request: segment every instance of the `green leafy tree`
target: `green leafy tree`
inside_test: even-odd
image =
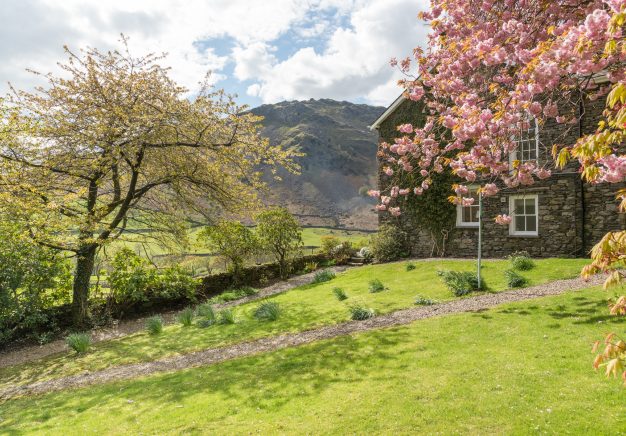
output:
[[[285,278],[289,272],[290,258],[294,255],[299,252],[303,244],[301,228],[298,222],[292,214],[285,208],[277,208],[260,213],[257,217],[257,228],[256,232],[262,247],[274,256],[279,265],[281,278]]]
[[[213,226],[206,227],[199,233],[199,238],[205,241],[208,247],[230,262],[230,267],[236,278],[240,277],[241,271],[244,266],[246,260],[258,250],[259,244],[255,235],[250,229],[239,222],[235,221],[221,221]]]
[[[32,92],[15,90],[6,99],[0,131],[0,201],[20,219],[34,242],[58,251],[73,253],[76,259],[73,288],[73,317],[76,325],[83,324],[87,317],[90,281],[97,252],[104,245],[138,227],[151,228],[156,224],[179,222],[191,213],[214,216],[217,210],[240,212],[253,209],[258,205],[256,193],[265,186],[259,167],[269,168],[273,174],[277,166],[295,172],[294,151],[271,145],[259,133],[259,117],[252,114],[221,91],[213,91],[206,83],[189,99],[189,91],[172,80],[167,69],[159,65],[162,55],[131,56],[123,39],[125,50],[103,52],[91,48],[78,54],[66,50],[69,60],[61,66],[63,75],[44,74],[48,84]]]

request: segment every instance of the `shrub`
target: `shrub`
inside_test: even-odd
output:
[[[359,305],[354,305],[349,308],[352,320],[365,320],[374,317],[375,313],[373,309],[364,307]]]
[[[515,288],[524,286],[527,282],[526,278],[522,276],[518,273],[511,269],[509,269],[504,271],[505,276],[507,281],[508,288]]]
[[[218,253],[229,262],[228,270],[232,272],[236,280],[239,279],[246,260],[252,256],[259,249],[259,242],[254,232],[238,221],[221,221],[216,224],[205,228],[201,230],[198,236],[199,240],[203,241],[210,250]]]
[[[332,258],[332,252],[334,248],[341,244],[341,241],[335,236],[325,235],[320,238],[321,243],[320,251],[325,255]]]
[[[263,302],[256,308],[253,315],[256,319],[266,321],[274,321],[278,319],[280,315],[280,308],[278,304],[274,302]]]
[[[480,287],[476,273],[464,271],[464,272],[444,270],[442,271],[438,271],[438,274],[442,279],[445,285],[453,292],[455,296],[462,296],[481,289],[484,287],[482,282]]]
[[[407,263],[406,266],[406,272],[411,271],[416,269],[416,265],[413,263]]]
[[[307,273],[313,272],[313,271],[317,270],[319,265],[318,264],[317,262],[306,262],[304,266],[304,271]]]
[[[351,257],[355,255],[356,251],[352,246],[351,242],[347,241],[343,241],[332,249],[330,254],[333,260],[338,264],[344,264],[348,262]]]
[[[415,301],[415,305],[420,305],[427,306],[436,304],[437,302],[433,300],[421,296],[417,296]]]
[[[527,252],[523,251],[519,251],[512,254],[508,257],[511,262],[513,269],[517,270],[524,271],[532,269],[535,265],[533,261]]]
[[[147,319],[146,324],[146,328],[149,334],[154,335],[160,334],[162,332],[163,328],[163,321],[161,317],[159,316],[154,316],[152,317]]]
[[[378,279],[374,279],[369,282],[369,292],[372,293],[377,293],[382,291],[386,289],[382,282]]]
[[[291,258],[299,253],[303,245],[301,228],[299,223],[295,217],[285,208],[277,208],[262,212],[257,217],[257,222],[256,233],[260,241],[262,248],[274,256],[279,265],[280,277],[284,279],[288,276],[291,268]]]
[[[319,271],[316,273],[311,283],[314,284],[326,282],[331,280],[335,278],[336,276],[334,272],[330,270],[326,269],[325,270]]]
[[[227,324],[235,324],[236,322],[235,316],[233,310],[229,308],[225,308],[227,309],[223,309],[219,312],[218,313],[217,318],[217,322],[224,325]]]
[[[342,301],[347,299],[348,297],[344,290],[341,288],[337,287],[333,289],[333,293],[337,299],[337,300]]]
[[[81,354],[87,352],[91,344],[91,339],[89,334],[85,333],[74,333],[66,336],[66,342],[68,346],[78,354]]]
[[[408,255],[409,251],[407,234],[396,226],[386,224],[379,227],[379,231],[372,238],[370,247],[374,258],[380,262],[385,262],[399,259]]]
[[[179,323],[185,327],[191,326],[193,321],[194,315],[194,311],[190,308],[186,308],[178,314],[177,319]]]
[[[144,259],[128,248],[124,248],[115,255],[112,264],[113,269],[109,277],[111,289],[110,297],[118,304],[130,304],[160,299],[172,300],[181,298],[185,298],[193,301],[197,287],[197,280],[192,277],[190,272],[177,265],[158,270],[151,265]]]

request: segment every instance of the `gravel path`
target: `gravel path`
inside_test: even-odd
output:
[[[36,360],[55,354],[67,351],[67,346],[63,338],[38,346],[28,346],[9,351],[0,355],[0,368],[21,364]],[[293,277],[285,281],[281,281],[259,290],[257,294],[226,303],[215,304],[214,308],[218,309],[237,305],[285,292],[299,286],[310,283],[316,272]],[[144,330],[147,317],[133,319],[116,322],[111,326],[95,329],[90,332],[93,343],[108,340],[124,337]],[[160,313],[165,325],[176,323],[176,317],[179,311],[168,311]],[[353,267],[343,266],[328,268],[336,273],[342,272]]]
[[[576,290],[600,284],[605,278],[597,276],[585,282],[579,278],[557,281],[542,285],[516,290],[498,293],[490,293],[429,306],[406,309],[379,316],[363,321],[353,321],[302,332],[286,334],[223,347],[205,350],[143,363],[122,365],[94,372],[89,372],[57,379],[8,388],[0,392],[0,400],[6,400],[18,396],[36,394],[137,377],[162,372],[181,370],[187,368],[213,364],[228,360],[310,343],[320,340],[337,337],[359,332],[412,323],[417,320],[449,314],[482,310],[506,303],[560,294],[572,290]]]

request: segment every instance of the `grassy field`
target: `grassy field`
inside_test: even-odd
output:
[[[619,434],[626,429],[626,391],[618,380],[608,380],[591,370],[590,344],[608,331],[624,331],[626,320],[607,316],[606,293],[596,288],[558,296],[511,304],[478,313],[467,313],[419,321],[407,326],[364,333],[185,371],[11,401],[0,405],[0,433],[109,434],[418,434]]]
[[[152,360],[179,353],[185,353],[288,332],[294,332],[347,321],[349,317],[348,306],[356,303],[372,308],[379,313],[385,313],[413,306],[417,295],[439,301],[455,299],[436,274],[438,269],[473,270],[475,262],[444,260],[435,262],[414,262],[416,269],[407,271],[405,262],[366,266],[350,270],[325,283],[302,286],[269,299],[281,305],[282,316],[274,322],[261,322],[254,319],[252,313],[259,303],[255,302],[241,305],[234,309],[238,322],[233,325],[219,325],[203,329],[196,327],[168,326],[158,338],[142,333],[96,344],[88,354],[78,357],[69,353],[53,356],[31,364],[0,369],[0,387],[69,375],[87,370],[92,371],[115,365]],[[560,278],[575,277],[587,261],[580,259],[538,259],[534,269],[522,273],[531,285],[542,283]],[[509,267],[509,261],[484,261],[483,275],[490,291],[501,291],[507,288],[503,271]],[[373,279],[379,279],[388,288],[379,293],[369,293],[367,284]],[[335,287],[340,287],[346,292],[349,298],[343,302],[337,301],[332,292]]]

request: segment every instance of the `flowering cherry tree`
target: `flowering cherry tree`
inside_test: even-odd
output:
[[[561,136],[552,144],[556,165],[563,166],[572,159],[579,161],[583,179],[590,183],[614,183],[623,181],[626,174],[626,157],[620,147],[626,137],[626,0],[492,0],[478,1],[456,0],[431,0],[431,9],[419,15],[431,25],[427,48],[415,48],[412,58],[390,61],[408,76],[401,83],[408,99],[422,102],[428,111],[424,126],[398,125],[398,136],[393,144],[382,143],[379,153],[385,163],[383,170],[390,182],[388,191],[370,191],[370,195],[380,198],[377,209],[398,217],[402,212],[397,197],[420,195],[431,186],[434,174],[449,169],[461,181],[452,187],[450,202],[467,206],[474,203],[469,184],[479,184],[478,193],[485,197],[496,195],[500,186],[515,187],[533,184],[536,180],[549,177],[554,163],[512,160],[517,148],[515,136],[532,121],[540,125],[551,119],[562,126]],[[572,129],[577,129],[580,115],[579,106],[585,99],[593,99],[606,98],[606,110],[596,132],[582,137],[575,143],[567,143],[565,139]],[[608,235],[594,252],[593,262],[584,272],[589,274],[612,267],[626,250],[626,233],[619,232]],[[402,186],[402,173],[412,173],[415,186]],[[497,224],[507,224],[512,220],[508,215],[494,217]],[[616,193],[626,209],[626,191],[621,190]],[[616,271],[612,281],[618,281],[623,277]]]
[[[421,102],[426,110],[427,118],[423,126],[404,124],[397,127],[398,136],[392,144],[382,143],[379,152],[390,187],[384,191],[371,191],[370,195],[380,198],[377,209],[397,216],[401,214],[399,197],[423,194],[432,185],[434,173],[451,171],[458,179],[449,198],[454,204],[471,205],[474,201],[469,184],[479,186],[476,193],[486,197],[496,195],[502,186],[515,187],[533,184],[536,180],[549,177],[554,166],[562,167],[572,160],[578,162],[582,178],[589,183],[617,183],[626,180],[626,160],[624,145],[626,138],[626,0],[431,0],[430,10],[419,15],[431,26],[427,47],[415,49],[412,57],[401,60],[392,59],[391,64],[405,73],[407,78],[401,81],[408,99]],[[552,145],[553,163],[515,160],[517,145],[514,139],[521,129],[528,129],[530,121],[540,125],[552,120],[563,127]],[[592,263],[583,270],[584,277],[602,271],[611,271],[605,286],[620,282],[624,277],[623,269],[626,258],[626,231],[609,232],[592,250]],[[567,142],[568,133],[578,127],[584,101],[606,98],[606,108],[595,132],[579,138],[575,143]],[[594,363],[611,362],[607,374],[616,375],[626,364],[623,341],[616,346],[612,335],[606,339],[611,349]],[[615,189],[621,210],[626,212],[626,190]],[[506,214],[493,217],[496,223],[504,225],[512,221]],[[412,186],[403,186],[402,179],[415,181]],[[413,177],[402,177],[409,172]]]

